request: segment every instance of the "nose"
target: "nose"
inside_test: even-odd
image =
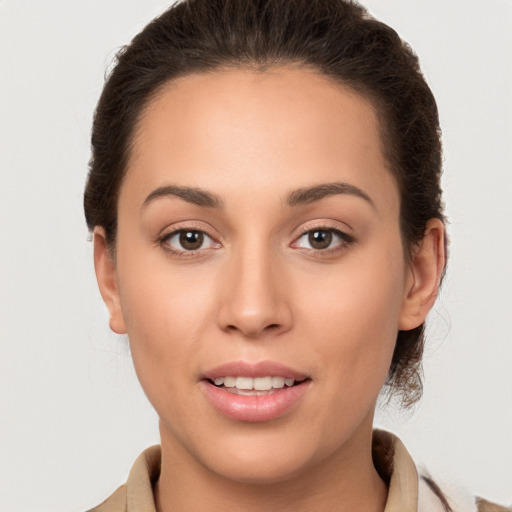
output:
[[[221,288],[221,301],[218,312],[218,323],[220,328],[225,331],[238,333],[247,338],[257,338],[280,334],[289,330],[292,324],[292,315],[286,291],[286,278],[279,264],[279,258],[271,254],[271,250],[265,249],[248,248],[244,252],[234,256],[226,265],[226,270],[219,284]]]

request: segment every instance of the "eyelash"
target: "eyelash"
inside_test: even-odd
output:
[[[158,238],[159,245],[167,252],[175,256],[187,258],[196,256],[200,253],[212,249],[212,247],[193,250],[180,250],[173,247],[169,243],[172,238],[183,233],[189,232],[190,233],[198,233],[209,239],[211,241],[211,245],[221,246],[218,242],[204,230],[191,226],[176,229],[166,233]]]
[[[296,245],[298,241],[305,237],[305,236],[315,232],[323,232],[332,234],[339,238],[341,242],[332,247],[324,249],[305,248],[297,247],[298,250],[302,250],[310,254],[324,256],[341,251],[354,243],[355,243],[355,238],[347,233],[339,229],[322,225],[313,227],[309,226],[306,228],[302,229],[298,237],[297,236],[291,246]]]
[[[294,240],[291,245],[297,249],[311,254],[324,256],[342,250],[355,242],[354,237],[345,232],[336,228],[319,225],[321,226],[310,227],[304,228]],[[194,257],[203,251],[207,251],[220,246],[220,243],[218,242],[204,230],[191,226],[176,229],[166,233],[158,238],[158,243],[166,251],[178,257]],[[180,250],[170,246],[169,241],[174,237],[185,232],[199,233],[210,240],[212,245],[216,245],[217,247],[200,248],[195,250]],[[341,242],[334,246],[324,249],[306,248],[295,246],[305,236],[315,232],[322,232],[329,233],[339,238]]]

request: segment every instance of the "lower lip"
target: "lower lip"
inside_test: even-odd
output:
[[[241,395],[234,394],[214,385],[208,381],[201,381],[202,387],[206,395],[216,409],[229,418],[237,421],[252,422],[261,422],[273,420],[282,416],[293,408],[305,394],[309,386],[310,381],[306,380],[299,384],[274,391],[272,394],[255,396]]]

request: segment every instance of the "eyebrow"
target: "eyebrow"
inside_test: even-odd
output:
[[[157,199],[170,196],[174,196],[192,204],[202,207],[213,208],[219,209],[223,207],[223,202],[220,197],[210,192],[194,187],[188,187],[182,186],[170,185],[157,188],[148,195],[143,204],[145,206],[149,204]]]
[[[289,193],[286,198],[286,204],[291,207],[303,205],[312,203],[333,195],[345,194],[355,196],[363,199],[375,209],[375,205],[370,197],[361,189],[353,185],[342,182],[333,182],[320,184],[309,187],[300,188]],[[203,207],[219,209],[223,208],[223,202],[221,198],[213,193],[199,188],[173,185],[158,187],[148,195],[143,204],[145,206],[149,204],[157,199],[170,196],[174,196],[192,204]]]
[[[325,183],[312,186],[311,187],[301,188],[291,192],[286,198],[286,202],[290,207],[308,204],[318,201],[329,196],[343,194],[359,197],[367,202],[375,209],[375,205],[369,195],[359,188],[350,184],[342,182],[333,182],[331,183]]]

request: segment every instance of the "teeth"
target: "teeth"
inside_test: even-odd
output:
[[[272,387],[280,389],[284,387],[285,383],[285,378],[283,377],[272,377]]]
[[[272,378],[270,377],[259,377],[253,379],[253,389],[258,390],[270,390],[272,387]]]
[[[236,381],[236,377],[231,377],[227,376],[229,377],[224,377],[224,386],[227,387],[235,387]]]
[[[267,391],[273,389],[283,389],[285,386],[290,387],[294,385],[295,381],[293,378],[287,378],[279,376],[267,376],[254,378],[241,376],[236,377],[232,376],[227,376],[223,377],[218,377],[214,379],[214,384],[217,386],[223,386],[227,388],[235,388],[239,390],[246,390]]]
[[[237,389],[248,390],[253,389],[253,385],[254,379],[253,379],[249,377],[237,377],[235,386]]]

